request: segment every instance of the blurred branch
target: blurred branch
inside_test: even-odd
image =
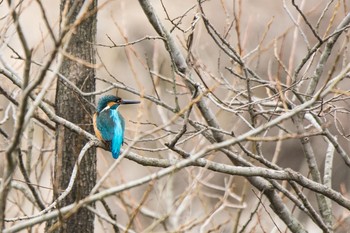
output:
[[[114,230],[114,232],[118,233],[120,232],[116,221],[115,220],[115,219],[110,218],[111,216],[108,217],[100,213],[95,209],[89,206],[85,207],[90,211],[94,213],[96,216],[109,223],[113,226]],[[129,229],[128,232],[130,231]]]
[[[324,68],[327,61],[335,44],[341,33],[345,31],[345,27],[347,27],[350,23],[350,13],[348,13],[344,18],[340,24],[338,26],[335,31],[329,39],[323,52],[322,53],[316,68],[313,75],[309,78],[311,79],[308,88],[306,92],[306,98],[310,98],[315,92],[318,83],[323,73]]]
[[[34,118],[43,125],[44,125],[51,130],[55,130],[55,126],[54,126],[49,122],[45,119],[40,116],[36,113],[34,113]],[[11,95],[0,86],[0,93],[6,97],[10,102],[17,106],[18,106],[18,102],[15,98],[11,97]],[[8,73],[3,70],[0,69],[0,73],[6,76]]]
[[[148,0],[139,0],[139,2],[148,19],[158,34],[165,38],[165,44],[171,58],[171,59],[175,65],[175,68],[180,72],[179,75],[186,80],[185,81],[188,88],[191,92],[191,94],[196,93],[198,97],[204,93],[199,89],[199,85],[193,82],[190,78],[186,78],[187,74],[190,76],[188,68],[185,59],[170,33],[165,29],[155,12],[153,8]],[[213,113],[206,105],[203,99],[200,99],[197,104],[197,106],[201,112],[208,125],[216,128],[220,128],[216,118]],[[218,134],[216,131],[212,131],[213,134],[218,141],[222,140],[222,135]]]
[[[113,226],[113,230],[114,228],[115,233],[119,233],[120,232],[117,224],[117,215],[113,214],[111,210],[108,205],[104,199],[102,199],[101,202],[108,215],[113,221],[111,223]]]
[[[350,210],[350,200],[346,199],[339,193],[331,189],[326,186],[313,181],[290,169],[286,169],[283,171],[277,171],[270,169],[255,167],[243,167],[226,165],[209,161],[205,159],[199,159],[207,150],[202,150],[191,157],[187,159],[178,161],[179,160],[161,160],[153,159],[144,158],[141,156],[140,160],[150,161],[147,163],[163,167],[167,167],[149,175],[121,185],[107,189],[95,194],[91,195],[80,201],[62,208],[33,218],[6,229],[4,233],[16,232],[22,229],[56,217],[60,214],[65,215],[74,213],[86,205],[131,188],[142,185],[156,179],[160,178],[177,171],[182,168],[188,166],[195,166],[206,167],[207,169],[232,175],[237,175],[249,177],[262,177],[280,180],[292,180],[307,188],[316,192],[321,193],[341,205]],[[127,158],[132,158],[132,153]],[[272,190],[266,190],[266,192],[270,192]]]
[[[32,194],[32,193],[28,187],[28,185],[26,185],[13,179],[10,184],[11,188],[18,190],[23,194],[26,198],[27,199],[32,203],[38,204],[37,203],[35,199]],[[13,222],[17,221],[17,219],[5,219],[6,222]],[[1,179],[0,177],[0,183],[4,182],[3,181],[2,177]]]
[[[184,74],[186,73],[187,67],[185,60],[180,51],[180,50],[171,36],[164,27],[156,14],[153,8],[148,0],[139,0],[139,2],[143,10],[149,21],[153,27],[160,36],[165,39],[165,44],[174,63],[179,71]]]
[[[319,169],[317,163],[314,151],[310,141],[310,137],[301,137],[300,141],[302,145],[304,154],[311,174],[312,179],[318,183],[322,183],[322,181]],[[318,193],[316,193],[317,200],[320,211],[323,218],[326,222],[329,231],[332,227],[331,215],[329,215],[331,212],[324,196]],[[299,114],[292,117],[293,121],[296,126],[297,130],[298,133],[302,135],[305,134],[305,129],[303,123],[304,116],[303,114]]]
[[[318,40],[320,43],[322,40],[319,35],[318,35],[316,31],[312,26],[306,17],[304,13],[298,6],[295,2],[295,0],[292,0],[292,4],[296,9],[298,12],[302,17],[314,35]]]
[[[28,174],[24,165],[22,153],[19,148],[18,150],[18,155],[19,167],[22,174],[26,183],[27,184],[29,189],[32,193],[32,194],[35,199],[36,203],[40,209],[40,210],[44,210],[45,209],[45,205],[43,201],[40,197],[37,190],[35,188],[32,184],[32,183],[29,178]]]
[[[326,152],[325,163],[323,181],[324,185],[325,185],[330,188],[332,188],[332,179],[333,165],[333,161],[335,149],[332,143],[328,141],[328,147]],[[332,210],[331,203],[328,199],[327,201],[328,205],[328,209]],[[329,214],[331,214],[330,212]]]
[[[164,38],[159,36],[146,36],[142,38],[138,39],[137,40],[122,44],[118,44],[113,41],[110,37],[111,36],[106,35],[108,39],[112,44],[113,45],[98,44],[100,43],[94,44],[97,46],[111,48],[117,48],[124,47],[132,45],[148,40],[164,40]]]
[[[23,49],[25,54],[26,60],[24,66],[23,80],[23,84],[22,88],[24,92],[20,101],[19,102],[19,109],[16,117],[17,117],[14,128],[14,132],[5,153],[7,165],[6,165],[3,177],[3,181],[0,185],[0,232],[4,227],[4,222],[6,209],[7,197],[10,189],[10,185],[17,163],[15,157],[16,153],[15,151],[19,144],[23,130],[24,118],[28,99],[28,95],[32,89],[29,84],[30,63],[32,52],[29,48],[25,37],[23,33],[19,18],[12,2],[8,0],[8,4],[11,11],[12,19],[15,24],[17,33]]]

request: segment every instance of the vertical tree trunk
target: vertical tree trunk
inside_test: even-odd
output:
[[[67,48],[67,53],[81,61],[65,58],[61,68],[60,72],[84,92],[91,92],[95,90],[95,70],[83,64],[84,63],[95,64],[95,51],[93,45],[95,41],[96,31],[96,13],[90,16],[81,23],[76,29]],[[80,152],[87,140],[78,135],[61,125],[57,125],[56,132],[56,150],[54,182],[56,191],[53,198],[59,197],[59,190],[64,190],[68,185],[74,165]],[[56,114],[74,123],[87,130],[92,132],[92,120],[93,108],[89,103],[94,102],[94,96],[82,97],[71,89],[65,82],[58,78],[56,97]],[[69,195],[58,205],[61,207],[79,200],[87,196],[96,182],[96,148],[89,149],[80,165],[78,175],[73,189]],[[86,233],[94,231],[94,214],[84,208],[77,213],[67,219],[60,219],[61,223],[60,228],[55,232],[82,232]],[[61,16],[66,3],[69,1],[68,14],[71,14],[69,20],[70,23],[74,22],[84,2],[84,1],[61,0]],[[97,4],[96,0],[89,7],[90,11],[96,10]]]

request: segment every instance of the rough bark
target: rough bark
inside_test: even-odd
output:
[[[92,14],[75,29],[66,52],[84,63],[71,59],[65,58],[61,68],[60,72],[84,92],[90,92],[95,90],[95,69],[85,65],[87,64],[95,64],[95,51],[93,45],[95,41],[96,31],[96,14]],[[56,128],[56,152],[54,182],[55,189],[54,198],[59,196],[59,190],[64,190],[68,185],[71,173],[80,151],[87,141],[83,136],[80,136],[62,125],[58,124]],[[94,96],[82,97],[74,91],[60,79],[58,78],[56,96],[56,114],[78,125],[87,131],[92,132],[91,117],[93,113],[93,109],[89,103],[94,102]],[[58,206],[61,207],[68,205],[85,197],[89,194],[96,182],[96,149],[94,148],[89,150],[80,164],[79,171],[74,187],[71,192]],[[59,221],[59,227],[55,232],[94,232],[94,214],[83,207],[75,214],[66,219],[65,216],[61,216],[57,221]],[[69,1],[68,14],[72,14],[68,22],[73,23],[82,7],[84,1]],[[96,0],[89,7],[91,12],[98,5]],[[61,0],[61,15],[67,1]]]

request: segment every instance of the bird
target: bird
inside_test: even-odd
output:
[[[117,96],[111,95],[105,95],[100,98],[97,105],[96,111],[93,116],[93,123],[95,134],[98,139],[108,144],[112,153],[113,158],[116,159],[119,157],[121,147],[124,141],[125,121],[123,117],[119,112],[118,109],[121,105],[132,104],[139,104],[141,101],[131,100],[125,100]]]

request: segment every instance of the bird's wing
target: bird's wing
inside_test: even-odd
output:
[[[125,125],[125,121],[121,114],[118,112],[120,121],[123,134],[123,136],[122,145],[124,143],[124,139]]]
[[[125,125],[124,120],[120,113],[116,110],[111,110],[111,117],[114,123],[114,132],[112,141],[111,145],[111,149],[113,158],[117,159],[119,156],[121,147],[123,142],[124,134],[124,129]]]
[[[115,123],[112,118],[110,114],[110,110],[106,110],[108,111],[103,111],[98,114],[96,121],[96,126],[100,133],[104,141],[112,141],[114,134]]]

